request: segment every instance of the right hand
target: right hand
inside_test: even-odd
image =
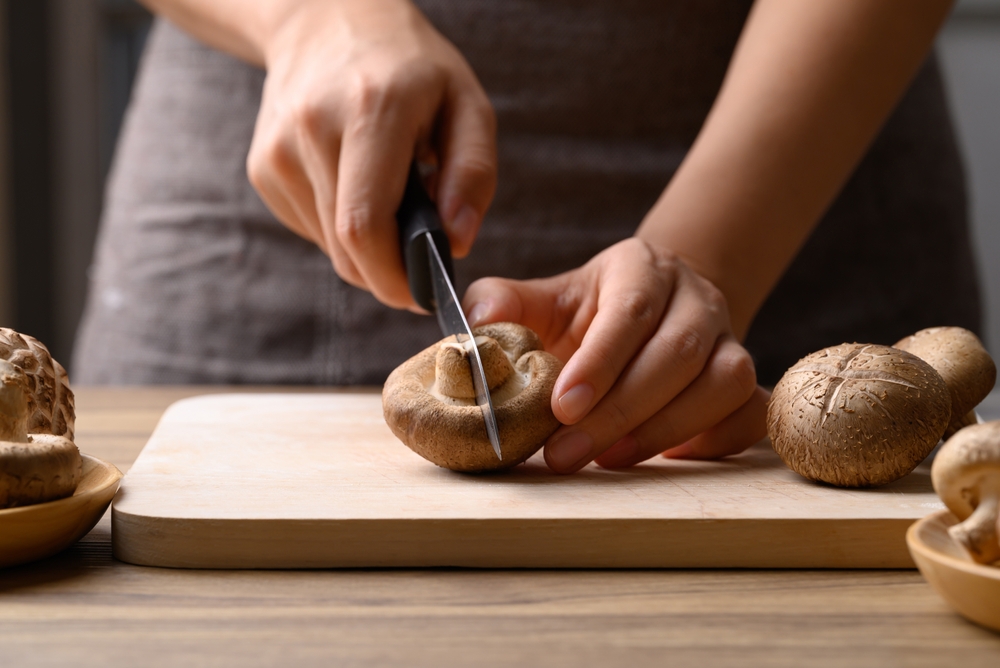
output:
[[[298,0],[289,2],[270,33],[264,51],[267,76],[247,165],[248,176],[268,207],[287,227],[324,249],[342,280],[364,289],[389,306],[415,309],[400,256],[395,218],[412,159],[439,165],[432,189],[455,257],[467,255],[494,194],[496,179],[495,117],[490,102],[465,59],[408,0]]]

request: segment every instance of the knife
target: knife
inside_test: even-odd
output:
[[[454,336],[458,344],[471,340],[469,360],[476,401],[482,412],[488,437],[497,457],[502,460],[500,441],[495,415],[481,357],[469,324],[460,306],[454,287],[454,274],[450,246],[435,205],[424,189],[417,167],[414,163],[410,169],[402,201],[396,215],[399,231],[400,246],[411,292],[417,304],[429,312],[436,314],[441,329],[445,336]]]

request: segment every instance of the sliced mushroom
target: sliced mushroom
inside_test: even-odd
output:
[[[429,347],[395,369],[386,381],[383,391],[383,408],[386,422],[397,437],[418,454],[440,466],[457,471],[476,472],[509,468],[524,461],[538,450],[559,425],[551,410],[551,394],[562,365],[558,359],[544,351],[536,334],[529,329],[512,323],[498,323],[475,329],[475,341],[483,361],[497,421],[504,460],[497,458],[489,442],[481,409],[476,404],[469,363],[472,341],[460,345],[451,337]]]
[[[959,327],[937,327],[922,330],[896,343],[893,347],[910,352],[927,362],[941,375],[948,387],[952,400],[952,418],[944,435],[946,439],[962,428],[977,423],[973,409],[986,397],[993,388],[996,381],[996,367],[993,360],[976,335],[970,331]]]
[[[975,561],[988,564],[1000,560],[1000,420],[967,427],[958,432],[945,443],[936,455],[932,468],[932,481],[935,490],[947,507],[961,522],[948,529],[951,536],[966,549]]]
[[[25,372],[7,360],[0,360],[0,509],[54,500],[71,495],[75,490],[82,475],[82,459],[75,444],[65,437],[51,434],[28,434],[33,405],[30,384]]]
[[[936,446],[949,421],[951,401],[948,389],[940,375],[925,362],[911,353],[884,346],[856,344],[837,345],[808,355],[787,371],[775,387],[768,405],[768,433],[775,451],[790,468],[808,479],[845,487],[864,487],[886,484],[911,472]]]

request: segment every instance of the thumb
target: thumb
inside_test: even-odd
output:
[[[567,289],[570,273],[544,279],[518,280],[491,277],[477,280],[469,286],[461,303],[472,327],[497,322],[514,322],[532,329],[539,335],[546,350],[559,356],[556,350],[573,319],[578,307],[572,291]]]
[[[438,201],[445,228],[455,257],[463,257],[468,254],[495,192],[497,176],[496,123],[493,109],[482,90],[454,93],[446,111],[441,135],[442,145],[442,159],[438,195]]]

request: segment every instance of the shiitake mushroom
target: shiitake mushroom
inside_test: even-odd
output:
[[[481,409],[476,405],[468,358],[473,342],[459,343],[449,337],[429,347],[395,369],[388,378],[383,389],[383,411],[387,424],[398,438],[420,456],[442,467],[462,472],[480,472],[510,468],[524,461],[539,449],[560,424],[551,411],[551,393],[563,364],[555,357],[543,351],[539,337],[528,328],[512,323],[498,323],[474,329],[475,343],[483,360],[487,383],[490,388],[504,459],[498,459],[489,442]]]
[[[807,356],[788,370],[775,387],[768,405],[767,418],[768,433],[774,450],[792,470],[811,480],[847,487],[865,487],[885,484],[908,474],[934,449],[949,423],[951,415],[951,396],[943,379],[929,364],[913,354],[890,347],[854,343],[830,347]]]

